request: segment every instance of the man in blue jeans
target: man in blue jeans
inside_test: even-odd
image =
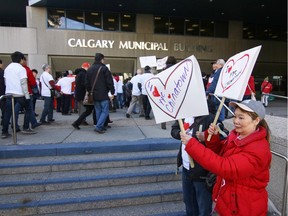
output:
[[[30,94],[29,96],[27,77],[26,71],[24,67],[22,67],[21,63],[23,63],[24,59],[25,58],[23,53],[16,51],[11,55],[12,63],[9,64],[6,68],[4,72],[5,83],[6,87],[5,94],[9,94],[14,96],[15,103],[15,107],[18,103],[22,106],[25,107],[26,104],[27,106],[26,100],[30,99]],[[12,112],[12,103],[11,98],[7,98],[5,108],[5,112],[3,117],[3,121],[2,134],[1,138],[6,138],[10,135],[8,132],[9,123],[11,118]],[[24,124],[28,123],[29,125],[29,120],[30,120],[28,115],[25,115],[24,120]]]
[[[104,61],[104,55],[100,53],[95,53],[95,61],[87,71],[87,74],[85,84],[87,90],[93,94],[94,107],[95,107],[97,123],[95,127],[95,131],[100,134],[105,133],[106,129],[104,125],[107,118],[109,114],[109,99],[110,101],[108,94],[110,90],[112,99],[113,99],[115,91],[112,75],[109,69],[105,66]]]

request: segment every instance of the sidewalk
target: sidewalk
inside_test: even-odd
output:
[[[110,113],[110,118],[113,122],[105,134],[97,134],[94,130],[92,115],[87,117],[88,126],[80,126],[82,130],[75,130],[71,124],[78,118],[78,114],[73,114],[69,116],[62,116],[61,113],[54,112],[54,116],[55,122],[51,123],[51,125],[42,125],[34,130],[38,133],[37,134],[29,135],[25,135],[20,132],[17,133],[17,145],[29,145],[54,144],[82,143],[101,142],[112,142],[135,141],[140,141],[146,139],[171,139],[170,132],[171,126],[174,122],[167,122],[167,130],[162,130],[160,124],[156,124],[154,118],[151,120],[145,120],[144,118],[140,118],[138,114],[132,114],[130,119],[125,117],[126,109],[119,109],[114,113]],[[266,114],[269,120],[274,119],[273,116],[280,116],[275,118],[275,123],[271,123],[270,126],[273,132],[273,127],[279,129],[283,135],[284,130],[287,138],[287,101],[279,99],[269,103],[269,105],[266,109]],[[1,139],[0,146],[5,146],[14,145],[12,137],[5,139]],[[38,100],[36,106],[36,112],[40,115],[42,111],[43,101]],[[23,115],[19,114],[19,124],[21,127],[23,120]],[[230,119],[223,122],[232,125],[232,120]],[[12,133],[11,128],[8,133]]]

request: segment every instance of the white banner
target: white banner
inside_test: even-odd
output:
[[[142,56],[144,57],[139,57],[141,68],[144,68],[146,66],[155,67],[157,66],[156,57],[157,56]]]
[[[157,123],[165,122],[195,116],[207,115],[208,111],[207,102],[201,73],[199,65],[195,57],[191,56],[158,74],[146,82],[145,87],[152,107],[156,122]]]
[[[223,67],[215,90],[215,93],[217,96],[224,97],[241,101],[245,92],[246,88],[254,66],[262,46],[259,46],[254,48],[244,51],[233,56],[228,59],[226,63]]]

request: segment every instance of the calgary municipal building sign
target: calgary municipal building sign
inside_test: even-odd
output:
[[[68,46],[74,48],[94,48],[111,49],[118,48],[116,49],[135,50],[157,51],[168,51],[168,48],[167,43],[163,42],[154,42],[132,41],[121,41],[120,39],[119,43],[114,41],[115,40],[105,40],[85,39],[69,38],[68,41]],[[206,45],[187,45],[180,43],[174,43],[173,46],[173,50],[182,52],[186,51],[191,52],[191,51],[202,52],[211,52],[213,51],[211,47]]]

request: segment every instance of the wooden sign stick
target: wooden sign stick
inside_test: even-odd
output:
[[[225,101],[225,97],[222,97],[222,99],[217,111],[216,115],[212,124],[214,127],[216,124],[218,119],[222,108]],[[208,138],[207,136],[207,141],[210,141],[212,136],[212,135],[209,134]]]
[[[183,122],[180,118],[178,121],[182,134],[183,133],[184,134],[186,132],[184,128]],[[189,156],[191,155],[188,155],[190,163],[191,168],[194,168],[195,166],[193,159]]]

